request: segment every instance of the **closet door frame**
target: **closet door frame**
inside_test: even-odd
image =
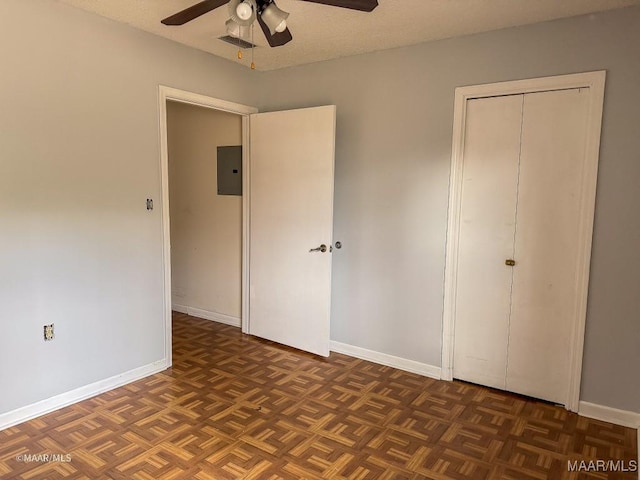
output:
[[[466,112],[467,101],[472,99],[570,89],[589,88],[589,103],[587,123],[587,143],[585,151],[585,168],[582,180],[582,195],[580,201],[580,242],[577,246],[580,262],[577,283],[577,296],[571,300],[575,303],[577,314],[571,320],[570,382],[565,407],[571,411],[578,412],[581,378],[588,290],[597,176],[606,71],[590,72],[462,87],[455,89],[452,155],[449,191],[449,202],[445,270],[445,282],[442,339],[442,363],[441,376],[443,380],[453,380],[453,356],[455,341],[455,315],[460,223]]]

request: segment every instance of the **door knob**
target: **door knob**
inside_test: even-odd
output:
[[[506,260],[505,261],[505,265],[510,266],[515,266],[516,262],[512,259],[508,259]]]
[[[323,253],[327,251],[327,247],[325,244],[321,244],[319,247],[315,248],[309,250],[309,252],[321,252]]]

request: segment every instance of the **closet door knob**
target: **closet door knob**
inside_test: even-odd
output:
[[[505,265],[509,266],[513,266],[517,263],[512,259],[508,259],[506,260],[505,261]]]

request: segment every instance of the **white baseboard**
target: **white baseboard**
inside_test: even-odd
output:
[[[582,401],[579,401],[579,415],[616,424],[627,427],[640,429],[640,413],[622,410]]]
[[[172,310],[181,313],[189,315],[188,310],[189,307],[182,305],[174,303],[172,303]]]
[[[189,315],[208,320],[236,327],[241,327],[241,319],[239,318],[220,313],[177,304],[173,303],[172,306],[172,310]]]
[[[427,364],[403,358],[390,355],[335,341],[330,341],[330,350],[334,352],[343,354],[391,367],[436,379],[441,379],[441,368]]]
[[[637,437],[638,459],[640,459],[640,413],[612,408],[587,402],[579,401],[579,415],[619,425],[637,429]],[[640,480],[640,468],[638,471],[638,479]]]
[[[12,411],[0,414],[0,430],[16,425],[67,406],[95,396],[105,392],[146,377],[164,370],[168,367],[166,358],[152,363],[114,376],[55,396]]]

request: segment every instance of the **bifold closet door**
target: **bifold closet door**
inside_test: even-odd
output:
[[[505,259],[513,258],[518,169],[523,95],[475,99],[467,101],[466,114],[461,217],[460,222],[455,317],[455,340],[453,374],[455,378],[499,388],[505,389],[512,275],[512,269],[505,265]]]
[[[577,313],[576,295],[578,272],[581,214],[580,203],[584,164],[589,100],[588,89],[574,89],[527,94],[524,98],[515,255],[516,264],[513,268],[512,309],[510,324],[506,389],[512,391],[564,404],[567,398],[570,370],[570,353],[573,340],[572,323]]]

